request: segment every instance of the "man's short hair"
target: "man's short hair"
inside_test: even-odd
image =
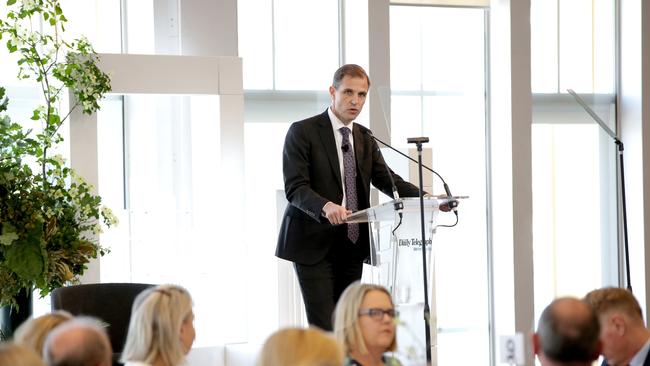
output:
[[[335,89],[338,89],[344,77],[347,76],[361,78],[365,78],[369,88],[370,86],[370,80],[365,70],[361,66],[354,64],[345,64],[335,71],[333,78],[332,85]]]
[[[542,351],[546,357],[559,362],[588,362],[593,360],[598,354],[600,326],[594,311],[586,303],[574,298],[558,298],[545,308],[539,320],[537,333]]]
[[[77,317],[62,324],[53,330],[46,339],[43,352],[45,363],[49,366],[73,366],[110,365],[112,362],[112,349],[107,335],[103,325],[98,319],[87,317]]]
[[[606,288],[597,289],[590,292],[586,295],[584,301],[589,304],[598,316],[600,316],[613,310],[621,312],[633,319],[638,321],[643,322],[642,309],[632,293],[626,289],[613,287],[604,287]]]

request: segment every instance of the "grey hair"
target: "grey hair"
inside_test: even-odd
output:
[[[105,328],[105,324],[98,319],[84,316],[80,316],[67,321],[56,327],[46,338],[43,350],[44,361],[48,366],[109,365],[112,363],[112,349]],[[66,337],[71,344],[64,344]],[[80,337],[75,332],[80,332],[84,335]]]
[[[545,308],[539,319],[537,332],[542,352],[549,358],[561,362],[588,362],[593,360],[597,355],[599,344],[600,325],[597,317],[593,310],[585,303],[577,299],[564,297],[557,299]]]

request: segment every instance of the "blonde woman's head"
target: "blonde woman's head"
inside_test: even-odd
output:
[[[73,318],[71,314],[65,311],[57,311],[35,318],[29,319],[19,326],[16,330],[13,337],[13,341],[17,344],[24,346],[32,350],[42,357],[43,347],[47,335],[57,326]]]
[[[356,282],[347,287],[339,299],[334,312],[334,334],[338,341],[343,345],[345,353],[358,352],[362,354],[367,354],[370,347],[379,349],[383,352],[396,351],[396,339],[395,334],[396,330],[395,319],[396,314],[390,293],[383,286]]]
[[[158,360],[168,366],[174,366],[182,363],[190,349],[195,337],[195,332],[193,323],[194,317],[192,309],[192,300],[188,291],[181,286],[173,285],[161,285],[144,291],[137,296],[133,305],[126,343],[122,355],[122,362],[130,361],[135,362],[153,363]]]
[[[28,366],[45,366],[38,354],[29,348],[15,343],[0,343],[0,366],[11,366],[15,365]]]
[[[304,328],[287,328],[278,331],[271,335],[266,341],[259,356],[257,366],[338,366],[343,365],[344,355],[337,341],[333,338],[322,331],[314,328],[302,329]]]

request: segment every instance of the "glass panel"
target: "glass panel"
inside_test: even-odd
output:
[[[568,87],[579,92],[611,93],[615,91],[615,0],[563,0],[559,1],[531,0],[531,39],[532,89],[534,93],[564,93]]]
[[[256,284],[250,288],[250,297],[268,299],[264,306],[260,306],[258,301],[248,301],[249,342],[262,344],[267,336],[278,328],[278,301],[273,300],[278,298],[278,277],[274,275],[260,275],[261,273],[270,274],[278,272],[278,259],[274,256],[277,239],[278,223],[276,219],[284,207],[277,207],[277,192],[284,189],[281,159],[285,136],[291,123],[279,123],[266,122],[262,123],[245,123],[245,144],[246,192],[255,192],[246,196],[246,232],[256,233],[255,240],[248,241],[248,249],[247,266],[256,270],[250,271],[248,281]]]
[[[273,89],[273,24],[272,13],[273,2],[266,0],[239,0],[237,9],[238,23],[239,56],[243,59],[243,83],[244,89]]]
[[[126,19],[122,20],[126,23],[126,48],[125,53],[138,54],[155,54],[154,18],[154,4],[153,0],[125,0],[126,11]]]
[[[369,42],[368,25],[368,0],[347,0],[343,2],[344,6],[344,16],[345,24],[343,29],[345,42],[344,47],[344,52],[345,58],[344,63],[354,63],[362,66],[365,70],[369,70],[368,65],[369,51],[368,46]]]
[[[98,0],[94,1],[84,0],[60,0],[62,9],[68,21],[66,28],[66,32],[68,39],[78,38],[84,36],[89,39],[96,52],[105,53],[121,53],[121,31],[120,8],[120,0]]]
[[[208,346],[241,340],[245,318],[245,296],[232,292],[230,300],[214,295],[214,289],[226,286],[222,281],[230,281],[228,274],[238,271],[236,267],[244,258],[229,255],[228,243],[220,239],[220,231],[229,225],[215,218],[215,209],[220,203],[219,192],[228,187],[221,184],[220,161],[219,97],[215,96],[195,96],[191,97],[138,95],[124,97],[126,127],[125,132],[127,209],[117,232],[109,234],[120,238],[112,243],[113,251],[102,263],[102,272],[117,280],[126,269],[131,272],[128,281],[150,283],[179,283],[188,288],[194,297],[197,330],[197,346]],[[100,160],[107,173],[101,175],[102,194],[112,201],[117,201],[123,186],[110,173],[118,174],[120,167],[119,157],[120,135],[121,115],[119,102],[113,102],[113,107],[109,103],[100,116],[102,139],[100,143]],[[128,230],[128,234],[120,236],[121,230]]]
[[[275,64],[276,88],[282,90],[320,90],[331,84],[332,73],[339,66],[339,38],[338,23],[334,20],[338,19],[338,2],[334,1],[275,0],[274,17],[275,45]]]
[[[393,88],[391,103],[391,138],[396,146],[407,148],[406,137],[429,136],[432,142],[424,146],[432,149],[434,169],[444,176],[454,194],[469,195],[470,199],[462,201],[458,226],[451,229],[439,228],[435,236],[436,284],[438,335],[437,358],[440,365],[457,363],[459,354],[463,352],[463,363],[481,365],[490,364],[487,303],[488,299],[487,287],[486,182],[485,61],[485,36],[484,11],[480,9],[467,9],[391,6],[391,81]],[[439,218],[441,224],[454,223],[453,215],[442,214]],[[444,193],[441,183],[434,178],[434,193]],[[474,351],[470,354],[464,353],[469,340]],[[485,304],[478,307],[486,311],[476,311],[477,304]]]
[[[605,134],[588,113],[570,96],[565,94],[567,88],[575,89],[610,129],[616,131],[615,78],[615,0],[562,0],[555,2],[532,0],[531,12],[533,71],[533,92],[555,93],[549,95],[533,94],[532,157],[533,193],[533,222],[535,301],[536,318],[553,298],[564,295],[582,296],[591,289],[608,285],[616,285],[618,277],[618,236],[616,151],[612,138]],[[575,265],[576,258],[580,258],[581,273],[570,270]],[[555,67],[547,66],[552,60],[550,54],[559,55]],[[555,40],[542,41],[548,34],[555,35]],[[559,83],[557,90],[552,84]]]
[[[558,91],[558,26],[557,21],[558,1],[543,1],[531,0],[531,9],[530,13],[531,21],[531,59],[532,91],[536,93],[554,93]]]
[[[555,297],[569,295],[580,297],[592,289],[616,284],[616,207],[614,142],[594,123],[549,124],[537,123],[533,125],[533,138],[532,142],[534,225],[535,306],[538,313]],[[580,264],[580,271],[575,271],[577,257]]]
[[[423,60],[422,39],[422,20],[420,16],[421,8],[398,6],[391,6],[390,11],[390,51],[391,57],[390,61],[391,71],[391,88],[393,91],[406,90],[420,90],[422,82],[422,64]]]

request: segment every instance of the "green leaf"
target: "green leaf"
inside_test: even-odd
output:
[[[9,223],[5,222],[2,226],[2,232],[0,235],[0,245],[4,245],[7,246],[12,244],[18,237],[15,227]]]
[[[21,278],[27,280],[35,281],[40,278],[44,268],[44,259],[41,252],[41,243],[43,236],[43,221],[36,223],[35,227],[28,231],[25,238],[17,240],[4,251],[5,257],[5,263],[8,268],[16,273]]]
[[[8,6],[15,4],[17,0],[8,0],[7,3]]]
[[[6,44],[7,48],[11,54],[12,53],[14,52],[18,49],[16,45],[14,45],[11,39],[9,40],[8,40]]]
[[[32,120],[36,121],[40,119],[40,111],[41,110],[37,109],[33,111],[33,116],[31,117],[31,121]]]

